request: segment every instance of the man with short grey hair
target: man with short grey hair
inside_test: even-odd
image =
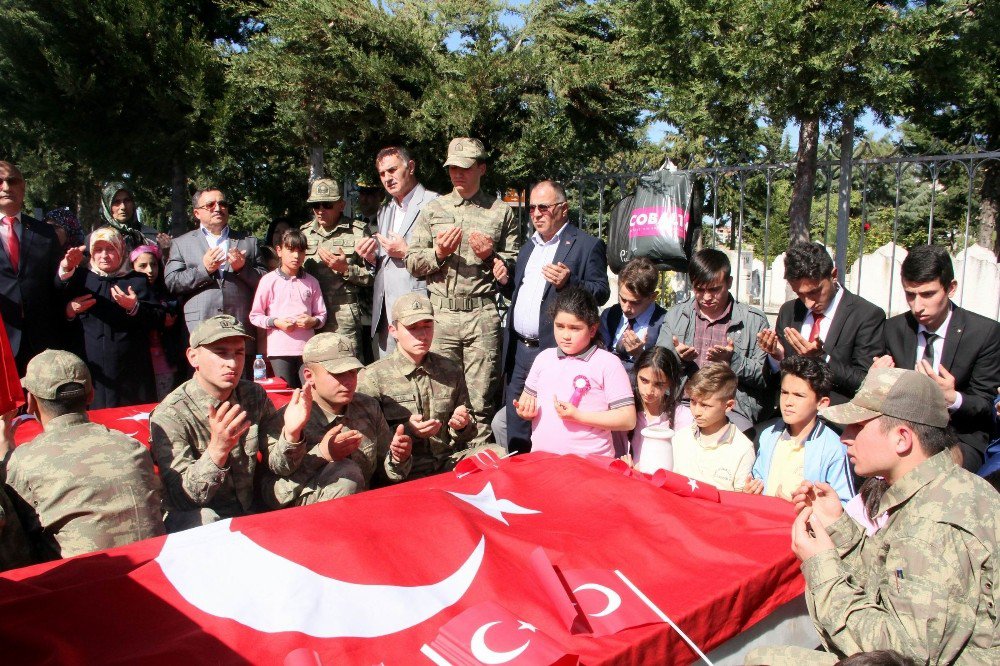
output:
[[[822,410],[822,417],[845,428],[842,437],[858,475],[884,478],[884,493],[874,515],[886,514],[885,524],[871,535],[844,512],[836,492],[828,484],[804,482],[793,498],[799,511],[792,530],[792,549],[802,562],[808,609],[827,653],[804,655],[770,649],[767,654],[750,652],[745,664],[835,663],[837,659],[862,652],[891,648],[926,664],[997,663],[1000,649],[995,608],[1000,582],[1000,496],[986,481],[955,465],[948,449],[955,437],[948,429],[949,413],[942,393],[931,377],[914,371],[891,368],[872,368],[852,401]]]

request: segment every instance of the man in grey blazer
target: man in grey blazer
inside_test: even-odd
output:
[[[372,345],[376,357],[381,358],[392,352],[395,347],[395,339],[388,334],[389,318],[394,303],[400,296],[414,291],[427,295],[425,281],[414,277],[407,271],[403,259],[408,249],[414,222],[423,205],[437,197],[437,193],[426,190],[417,180],[415,173],[415,161],[405,148],[395,146],[382,149],[376,156],[376,167],[381,181],[390,198],[378,211],[378,233],[373,237],[379,242],[371,245],[364,259],[375,270],[371,327]]]
[[[181,299],[188,331],[193,331],[200,321],[219,314],[231,314],[249,329],[248,316],[256,288],[261,276],[267,271],[257,251],[257,242],[254,237],[228,228],[230,205],[222,191],[213,187],[197,191],[193,197],[193,215],[200,224],[197,228],[175,239],[164,272],[164,280],[169,291]]]

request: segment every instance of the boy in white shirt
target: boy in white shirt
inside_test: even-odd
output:
[[[692,425],[679,430],[673,440],[674,472],[711,484],[721,490],[742,491],[755,459],[753,443],[728,420],[726,412],[734,407],[737,378],[727,364],[710,363],[693,375],[684,388],[690,399],[690,408],[694,421]]]

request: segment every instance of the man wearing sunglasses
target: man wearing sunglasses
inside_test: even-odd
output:
[[[558,182],[546,180],[539,183],[531,190],[529,214],[535,232],[519,251],[512,279],[505,274],[498,276],[502,292],[511,302],[504,338],[503,369],[507,379],[505,403],[508,451],[530,452],[531,422],[518,417],[512,401],[521,395],[530,366],[541,351],[555,346],[553,323],[549,310],[559,291],[569,285],[578,285],[592,294],[599,305],[605,304],[611,294],[607,274],[606,246],[603,242],[568,223],[569,205],[564,187]]]
[[[170,256],[164,270],[164,278],[167,288],[182,300],[185,319],[189,331],[193,331],[201,321],[220,314],[230,314],[249,328],[249,313],[257,285],[266,268],[258,254],[256,239],[248,234],[231,229],[228,225],[231,206],[222,190],[214,188],[206,188],[195,193],[192,199],[194,216],[199,227],[173,240]]]
[[[458,362],[465,373],[474,418],[481,432],[473,444],[485,444],[492,431],[484,426],[492,421],[500,396],[500,320],[496,303],[499,276],[511,271],[518,247],[517,222],[512,208],[479,188],[486,171],[486,151],[481,141],[473,138],[456,138],[451,141],[445,164],[454,187],[452,192],[427,203],[421,210],[414,225],[413,238],[404,259],[407,270],[416,278],[425,279],[435,314],[436,330],[432,349]]]
[[[343,215],[345,204],[339,184],[333,179],[317,179],[312,184],[307,202],[312,208],[314,220],[302,228],[308,243],[304,268],[319,281],[328,313],[325,325],[319,332],[336,332],[350,340],[357,358],[363,360],[362,352],[360,296],[362,288],[371,285],[373,278],[356,249],[370,237],[365,221],[351,219]]]

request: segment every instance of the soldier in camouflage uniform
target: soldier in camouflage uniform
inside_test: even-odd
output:
[[[261,426],[275,415],[276,410],[261,386],[242,379],[246,340],[253,339],[240,322],[230,315],[218,315],[205,320],[191,333],[187,359],[194,369],[194,376],[169,394],[154,410],[150,418],[151,447],[167,492],[167,529],[174,531],[254,512],[253,484],[258,450],[271,471],[285,477],[293,471],[292,454],[296,444],[281,433],[270,446]],[[301,391],[295,390],[292,400],[297,406],[284,411],[284,428],[287,433],[300,431],[309,413],[301,406]]]
[[[286,434],[301,443],[290,451],[293,472],[285,479],[269,473],[265,475],[262,492],[265,503],[274,508],[315,503],[360,492],[368,487],[381,462],[381,474],[393,481],[403,480],[409,471],[412,442],[399,425],[394,435],[387,424],[377,401],[369,396],[355,393],[359,370],[363,365],[355,358],[350,341],[338,334],[321,333],[308,340],[303,352],[303,386],[302,397],[309,409],[308,419],[300,431]],[[272,420],[268,429],[269,441],[275,441],[283,428],[283,409]]]
[[[1000,497],[987,482],[955,465],[947,449],[953,438],[946,430],[950,417],[942,393],[931,378],[910,370],[878,368],[871,370],[852,401],[822,411],[827,420],[845,426],[843,438],[858,475],[883,477],[887,486],[876,515],[887,514],[887,523],[871,536],[843,511],[835,491],[826,484],[804,483],[794,499],[800,511],[792,530],[792,548],[802,562],[808,609],[825,648],[839,657],[880,649],[893,649],[924,664],[1000,664],[1000,638],[996,608],[1000,583]],[[804,660],[802,651],[750,652],[747,664],[835,663],[835,655],[822,652]]]
[[[397,340],[397,347],[391,354],[364,369],[357,391],[378,400],[389,427],[397,430],[401,424],[413,439],[411,469],[405,478],[419,478],[452,469],[459,461],[489,447],[503,456],[503,450],[492,445],[478,446],[468,444],[476,437],[476,423],[467,406],[469,397],[462,368],[449,358],[430,350],[434,338],[435,316],[429,299],[421,294],[409,293],[400,297],[393,305],[390,333]]]
[[[93,395],[91,377],[85,363],[70,352],[47,350],[30,360],[22,384],[28,392],[28,410],[39,418],[44,431],[29,444],[15,449],[7,465],[6,480],[12,492],[11,497],[38,560],[58,559],[122,545],[164,534],[160,487],[149,453],[140,443],[124,434],[89,421],[85,410]]]
[[[363,221],[351,219],[343,215],[345,205],[338,182],[331,179],[318,179],[312,183],[307,203],[312,205],[315,220],[301,228],[308,241],[304,268],[320,282],[328,312],[326,324],[319,330],[323,332],[337,332],[351,340],[358,358],[362,358],[361,349],[362,332],[360,302],[360,288],[372,285],[373,277],[356,250],[370,236]]]
[[[452,192],[427,203],[422,209],[415,223],[412,241],[405,257],[406,268],[414,277],[426,279],[431,301],[437,313],[437,329],[434,336],[434,350],[455,360],[463,369],[468,385],[473,415],[482,428],[478,442],[485,442],[491,435],[488,426],[497,410],[499,400],[501,351],[500,322],[495,300],[499,289],[496,280],[501,271],[512,273],[518,248],[517,222],[511,207],[480,190],[480,181],[486,170],[484,146],[478,139],[456,138],[450,143],[446,163],[454,188]]]

